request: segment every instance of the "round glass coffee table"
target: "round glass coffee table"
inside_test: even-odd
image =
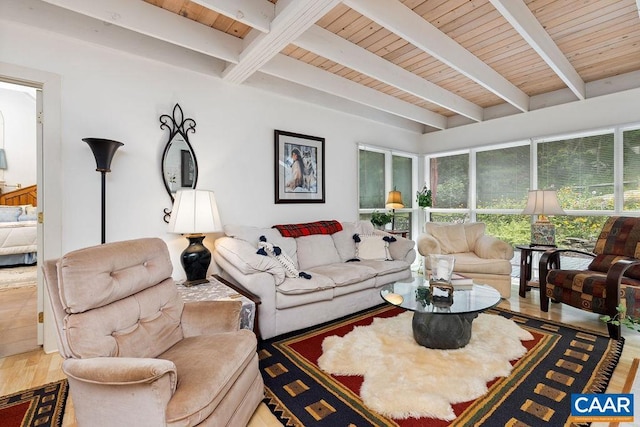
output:
[[[405,281],[399,281],[382,287],[380,293],[384,301],[392,305],[414,312],[412,321],[413,335],[417,343],[425,347],[437,349],[457,349],[465,346],[470,342],[473,321],[479,313],[495,306],[499,303],[501,298],[499,292],[489,285],[474,284],[470,290],[454,290],[451,294],[440,288],[432,288],[424,277],[418,276],[411,280]]]

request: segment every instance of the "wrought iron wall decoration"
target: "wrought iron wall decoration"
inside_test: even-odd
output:
[[[197,162],[195,154],[189,140],[188,134],[191,132],[195,133],[196,122],[190,118],[184,118],[183,110],[178,103],[174,107],[172,116],[162,114],[159,119],[161,123],[160,128],[169,130],[169,135],[168,142],[164,150],[162,160],[162,175],[164,184],[173,204],[176,191],[183,188],[188,188],[195,189],[197,184],[198,170]],[[172,208],[164,208],[164,221],[168,224]]]

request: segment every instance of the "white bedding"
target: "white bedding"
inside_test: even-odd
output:
[[[23,221],[21,222],[0,222],[0,255],[5,255],[37,252],[37,221]]]

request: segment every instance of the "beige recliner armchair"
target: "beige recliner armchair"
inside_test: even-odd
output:
[[[184,303],[178,293],[172,277],[172,266],[166,244],[161,239],[149,238],[107,244],[74,251],[57,260],[46,261],[44,265],[46,282],[58,333],[59,350],[64,359],[62,369],[69,379],[70,392],[79,426],[238,426],[246,424],[263,398],[264,389],[256,352],[257,340],[251,331],[239,329],[240,301],[212,301]]]
[[[473,278],[475,282],[490,285],[497,289],[503,298],[509,298],[511,294],[511,277],[512,267],[510,261],[514,256],[514,248],[509,244],[492,236],[485,235],[485,223],[467,223],[459,224],[427,222],[425,226],[425,232],[418,237],[417,244],[419,253],[424,256],[425,269],[431,269],[428,255],[435,254],[451,254],[455,257],[454,272]]]

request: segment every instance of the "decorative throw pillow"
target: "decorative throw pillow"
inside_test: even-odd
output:
[[[386,236],[378,235],[361,235],[355,234],[354,239],[356,242],[356,258],[363,260],[387,260],[391,259],[389,252],[389,240]]]
[[[267,242],[266,238],[264,236],[260,236],[258,244],[258,249],[257,253],[262,255],[269,256],[277,260],[284,268],[286,276],[292,278],[302,277],[307,279],[311,279],[311,275],[298,271],[293,260],[279,247]]]
[[[24,213],[21,207],[1,206],[0,209],[0,222],[17,222],[20,215]]]

